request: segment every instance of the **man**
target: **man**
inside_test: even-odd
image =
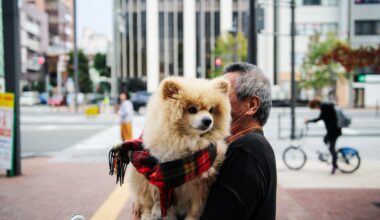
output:
[[[332,169],[331,174],[333,175],[335,172],[337,168],[337,156],[335,148],[335,145],[338,138],[342,133],[341,128],[339,128],[337,124],[337,119],[334,104],[330,103],[322,103],[319,99],[315,99],[310,101],[308,105],[312,109],[318,109],[321,111],[319,117],[311,120],[305,120],[306,124],[307,123],[313,122],[314,123],[320,120],[323,120],[327,131],[327,133],[324,138],[324,142],[329,145],[329,149],[330,153],[332,156]]]
[[[121,93],[119,97],[120,101],[120,107],[118,111],[118,114],[120,118],[120,122],[121,136],[122,141],[126,141],[127,140],[132,139],[132,126],[133,110],[133,106],[131,102],[132,101],[129,101],[126,93]]]
[[[233,63],[225,68],[223,77],[231,82],[231,88],[229,96],[231,105],[232,114],[231,135],[227,141],[229,145],[225,160],[220,170],[220,173],[216,181],[211,188],[209,196],[203,213],[201,219],[207,220],[220,219],[234,219],[239,220],[243,219],[256,220],[274,220],[276,215],[276,191],[277,183],[276,166],[274,153],[272,148],[264,136],[262,129],[268,119],[271,107],[271,92],[270,83],[261,70],[252,64],[244,63]]]
[[[224,71],[224,78],[230,81],[231,85],[230,98],[232,113],[231,135],[227,141],[229,145],[225,161],[222,166],[218,177],[211,189],[207,203],[201,219],[263,219],[268,220],[275,219],[276,209],[276,189],[277,183],[276,166],[274,153],[272,148],[264,136],[262,130],[268,119],[271,107],[271,92],[270,83],[261,70],[255,66],[247,63],[235,63],[226,67]]]

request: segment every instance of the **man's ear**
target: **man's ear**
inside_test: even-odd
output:
[[[256,114],[260,106],[261,102],[259,97],[257,96],[253,96],[249,101],[249,108],[246,113],[247,115],[252,116]]]
[[[176,80],[172,78],[167,78],[169,79],[165,79],[162,83],[161,90],[161,92],[163,99],[172,98],[174,97],[172,96],[178,95],[179,91],[181,90],[181,86],[179,84]]]
[[[228,94],[230,89],[230,85],[229,81],[219,78],[217,79],[212,80],[214,81],[213,84],[214,82],[214,87],[222,93],[226,95]]]

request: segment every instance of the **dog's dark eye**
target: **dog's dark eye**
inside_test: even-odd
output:
[[[210,108],[209,111],[210,114],[213,114],[214,112],[214,108]]]
[[[187,110],[188,112],[192,114],[196,114],[198,111],[196,107],[192,106],[190,106]]]

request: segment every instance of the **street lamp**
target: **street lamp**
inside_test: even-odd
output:
[[[75,91],[74,101],[75,105],[75,112],[78,113],[78,94],[79,90],[78,73],[78,57],[77,38],[77,13],[76,4],[76,0],[73,0],[73,12],[74,20],[73,18],[74,28],[73,32],[74,36],[74,73]]]

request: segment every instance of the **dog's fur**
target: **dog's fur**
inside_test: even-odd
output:
[[[147,109],[147,115],[145,127],[143,131],[143,141],[145,146],[150,150],[151,154],[157,158],[162,162],[180,159],[190,155],[199,150],[207,147],[211,143],[217,143],[217,157],[212,167],[202,175],[186,183],[175,189],[177,200],[177,206],[171,206],[165,219],[175,219],[178,214],[186,216],[186,219],[199,219],[200,215],[203,210],[210,186],[213,182],[217,173],[216,171],[222,163],[227,146],[223,140],[229,135],[230,113],[230,104],[228,99],[229,85],[228,81],[221,79],[208,80],[200,79],[188,79],[176,77],[172,77],[164,80],[161,84],[157,93],[151,97]],[[135,198],[136,206],[141,211],[141,219],[157,219],[161,218],[159,191],[156,186],[149,184],[145,177],[137,172],[134,167],[129,166],[129,172],[128,179],[130,183],[130,188]],[[205,117],[212,120],[211,124],[207,127],[202,121]],[[196,107],[198,111],[191,113],[190,107]]]

